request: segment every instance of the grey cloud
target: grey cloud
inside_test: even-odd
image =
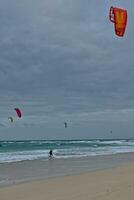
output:
[[[0,24],[1,28],[0,35],[0,95],[1,119],[6,123],[7,117],[14,106],[19,105],[24,111],[24,119],[17,124],[20,126],[24,123],[27,127],[28,122],[36,126],[48,126],[58,127],[62,120],[66,118],[78,125],[81,122],[98,121],[99,117],[104,121],[108,119],[115,122],[114,117],[118,122],[121,115],[121,110],[125,110],[126,115],[125,120],[127,121],[133,118],[129,110],[134,108],[134,83],[133,78],[134,72],[133,61],[134,53],[133,49],[134,43],[133,37],[134,33],[133,24],[134,15],[133,8],[134,4],[132,0],[128,1],[123,0],[121,1],[114,0],[110,2],[105,0],[101,3],[96,0],[72,0],[56,0],[37,0],[26,0],[22,1],[12,0],[0,1]],[[124,38],[117,38],[114,33],[114,26],[108,21],[108,13],[111,5],[128,8],[128,25]],[[93,112],[102,113],[94,115]],[[105,111],[110,108],[109,112]]]

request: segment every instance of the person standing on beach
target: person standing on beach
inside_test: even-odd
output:
[[[53,156],[53,151],[51,149],[49,152],[49,158],[52,158]]]

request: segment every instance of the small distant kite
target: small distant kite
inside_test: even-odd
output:
[[[8,117],[8,118],[12,123],[13,121],[13,117]]]
[[[127,10],[119,8],[113,7],[111,7],[109,13],[109,20],[114,23],[115,33],[117,36],[122,37],[124,36],[125,31],[127,23]]]
[[[14,109],[16,112],[18,117],[21,118],[22,114],[21,110],[18,108],[14,108]]]
[[[66,129],[67,127],[67,122],[64,122],[64,125]]]

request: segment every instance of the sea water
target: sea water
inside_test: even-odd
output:
[[[134,152],[134,140],[101,140],[97,139],[97,140],[48,140],[43,140],[15,141],[0,141],[0,163],[15,162],[30,160],[43,159],[48,159],[48,154],[50,149],[52,149],[54,154],[55,159],[64,158],[74,158],[90,156],[103,155],[110,155],[120,153]]]

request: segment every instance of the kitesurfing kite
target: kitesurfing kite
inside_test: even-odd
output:
[[[67,122],[64,122],[65,128],[67,128]]]
[[[113,7],[110,8],[109,17],[110,21],[114,23],[115,33],[117,36],[122,37],[124,36],[125,31],[127,23],[127,10],[119,8]]]
[[[22,114],[20,109],[18,108],[14,108],[14,109],[16,112],[18,117],[21,118]]]
[[[13,117],[8,117],[8,118],[12,123],[13,121]]]

